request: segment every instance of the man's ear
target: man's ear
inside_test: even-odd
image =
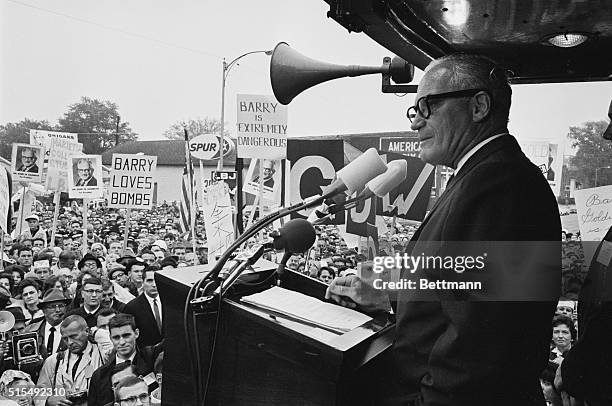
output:
[[[492,100],[491,96],[488,92],[482,91],[475,95],[472,99],[472,104],[473,122],[480,122],[486,119],[491,114],[492,104]]]
[[[139,330],[137,327],[135,330],[135,337],[138,338],[139,336]]]

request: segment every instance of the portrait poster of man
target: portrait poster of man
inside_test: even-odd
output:
[[[71,169],[68,173],[69,177],[69,196],[72,198],[97,198],[102,196],[102,163],[100,155],[76,155],[71,157]]]
[[[252,159],[249,166],[246,177],[246,181],[243,187],[243,191],[255,195],[259,194],[259,178],[260,172],[259,167],[260,163],[263,167],[263,198],[270,202],[277,202],[280,200],[281,180],[281,165],[280,160],[258,159]]]
[[[13,144],[11,166],[14,181],[18,181],[38,183],[42,182],[42,160],[44,156],[44,147],[27,144],[21,144],[17,143]]]

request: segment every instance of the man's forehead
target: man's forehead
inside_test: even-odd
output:
[[[426,95],[446,92],[460,89],[452,89],[449,83],[452,72],[443,63],[432,65],[432,68],[427,69],[423,77],[419,83],[417,93],[415,100]]]

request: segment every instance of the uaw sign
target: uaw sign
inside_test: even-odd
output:
[[[111,177],[109,189],[108,207],[113,208],[148,209],[152,208],[155,182],[155,176],[157,157],[135,154],[113,154],[111,170]]]
[[[253,158],[279,160],[287,157],[287,107],[280,104],[273,96],[259,95],[246,95],[242,94],[237,96],[237,157],[242,158]]]
[[[219,151],[219,141],[221,137],[215,134],[201,134],[191,139],[188,144],[190,153],[193,158],[204,160],[210,160],[219,159],[220,156]],[[224,157],[230,154],[234,149],[234,142],[228,137],[223,137],[224,141],[223,150],[223,155]]]

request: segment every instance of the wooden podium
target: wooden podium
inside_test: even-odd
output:
[[[240,302],[240,296],[264,290],[271,286],[269,277],[277,265],[261,259],[254,266],[255,272],[241,276],[234,291],[223,300],[220,327],[216,345],[210,386],[206,404],[246,406],[251,405],[375,405],[384,390],[386,376],[391,373],[383,360],[389,352],[394,336],[394,325],[385,318],[375,319],[347,333],[337,334],[271,315],[265,310]],[[163,376],[163,405],[195,406],[194,378],[183,327],[183,315],[185,300],[191,285],[201,279],[211,267],[204,265],[158,272],[155,277],[162,300],[166,333]],[[323,299],[326,285],[315,279],[288,270],[284,273],[281,283],[282,287]],[[215,319],[214,315],[200,315],[197,322],[198,330],[197,343],[201,357],[200,366],[204,377],[207,373],[210,345]]]

